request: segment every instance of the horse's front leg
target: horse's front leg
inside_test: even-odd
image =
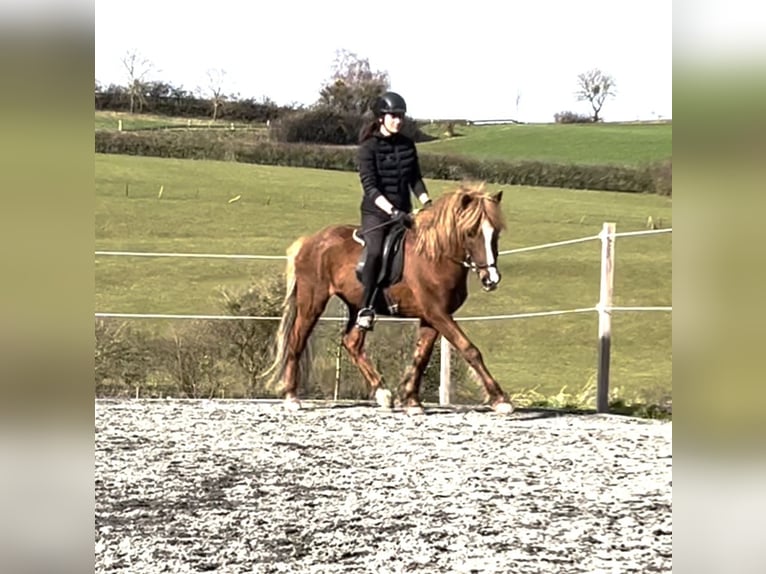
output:
[[[418,339],[411,363],[405,372],[399,386],[399,393],[401,401],[408,414],[420,414],[424,413],[420,397],[420,386],[423,373],[430,359],[435,342],[439,332],[429,324],[421,320]]]
[[[385,408],[393,408],[393,397],[390,391],[385,388],[385,384],[382,377],[370,360],[364,349],[365,337],[365,331],[354,327],[353,322],[349,322],[346,329],[346,332],[342,339],[342,343],[348,352],[353,362],[357,367],[370,388],[370,397],[375,399],[379,406]],[[350,316],[354,317],[356,313],[351,313]]]
[[[487,401],[496,412],[505,414],[510,413],[514,410],[513,405],[496,380],[491,375],[484,362],[480,351],[465,334],[451,316],[444,316],[432,322],[439,331],[458,351],[482,381],[487,397]]]

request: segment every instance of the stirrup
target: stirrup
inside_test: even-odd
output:
[[[371,331],[373,328],[373,323],[375,315],[373,309],[369,307],[365,307],[359,311],[356,321],[356,326],[362,330]]]

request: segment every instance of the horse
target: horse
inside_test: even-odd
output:
[[[402,245],[404,260],[401,278],[386,289],[386,299],[393,302],[398,316],[419,319],[419,334],[411,362],[405,370],[398,388],[400,406],[409,414],[425,413],[420,398],[421,377],[431,357],[435,341],[440,333],[458,351],[482,382],[486,396],[485,401],[497,413],[512,413],[514,406],[486,366],[480,352],[452,317],[467,299],[469,271],[475,272],[484,291],[494,291],[501,279],[497,264],[499,236],[506,226],[501,206],[502,191],[492,194],[485,191],[483,185],[463,184],[435,199],[431,206],[415,214],[412,228],[405,231]],[[355,326],[355,319],[362,303],[363,288],[355,272],[363,248],[355,238],[356,227],[351,225],[330,225],[312,235],[298,237],[287,250],[286,291],[273,361],[264,374],[272,387],[281,382],[285,407],[299,409],[298,387],[308,339],[331,297],[338,296],[348,308],[348,319],[341,342],[369,386],[371,395],[381,407],[393,408],[393,396],[364,350],[366,331]]]

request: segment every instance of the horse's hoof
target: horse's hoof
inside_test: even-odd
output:
[[[392,392],[388,389],[378,389],[375,393],[375,399],[377,403],[380,408],[389,409],[393,409],[394,404],[394,400]]]
[[[286,410],[291,411],[297,411],[301,409],[301,405],[300,401],[296,398],[286,398],[283,403]]]
[[[419,405],[412,405],[407,407],[406,407],[405,411],[407,415],[412,416],[417,416],[426,414],[423,407]]]
[[[514,410],[512,403],[503,401],[498,403],[493,406],[494,411],[499,414],[511,414]]]

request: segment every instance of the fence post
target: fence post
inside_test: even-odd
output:
[[[342,359],[342,344],[340,341],[337,347],[336,351],[335,364],[335,376],[334,385],[333,400],[337,402],[339,397],[339,391],[341,375]]]
[[[447,405],[451,404],[451,384],[450,361],[451,345],[442,335],[440,338],[440,375],[439,398],[440,405]]]
[[[609,411],[609,382],[611,335],[611,310],[613,297],[614,277],[614,256],[616,223],[604,223],[600,235],[601,243],[601,261],[600,298],[597,308],[599,315],[598,371],[597,380],[597,412],[604,413]]]

